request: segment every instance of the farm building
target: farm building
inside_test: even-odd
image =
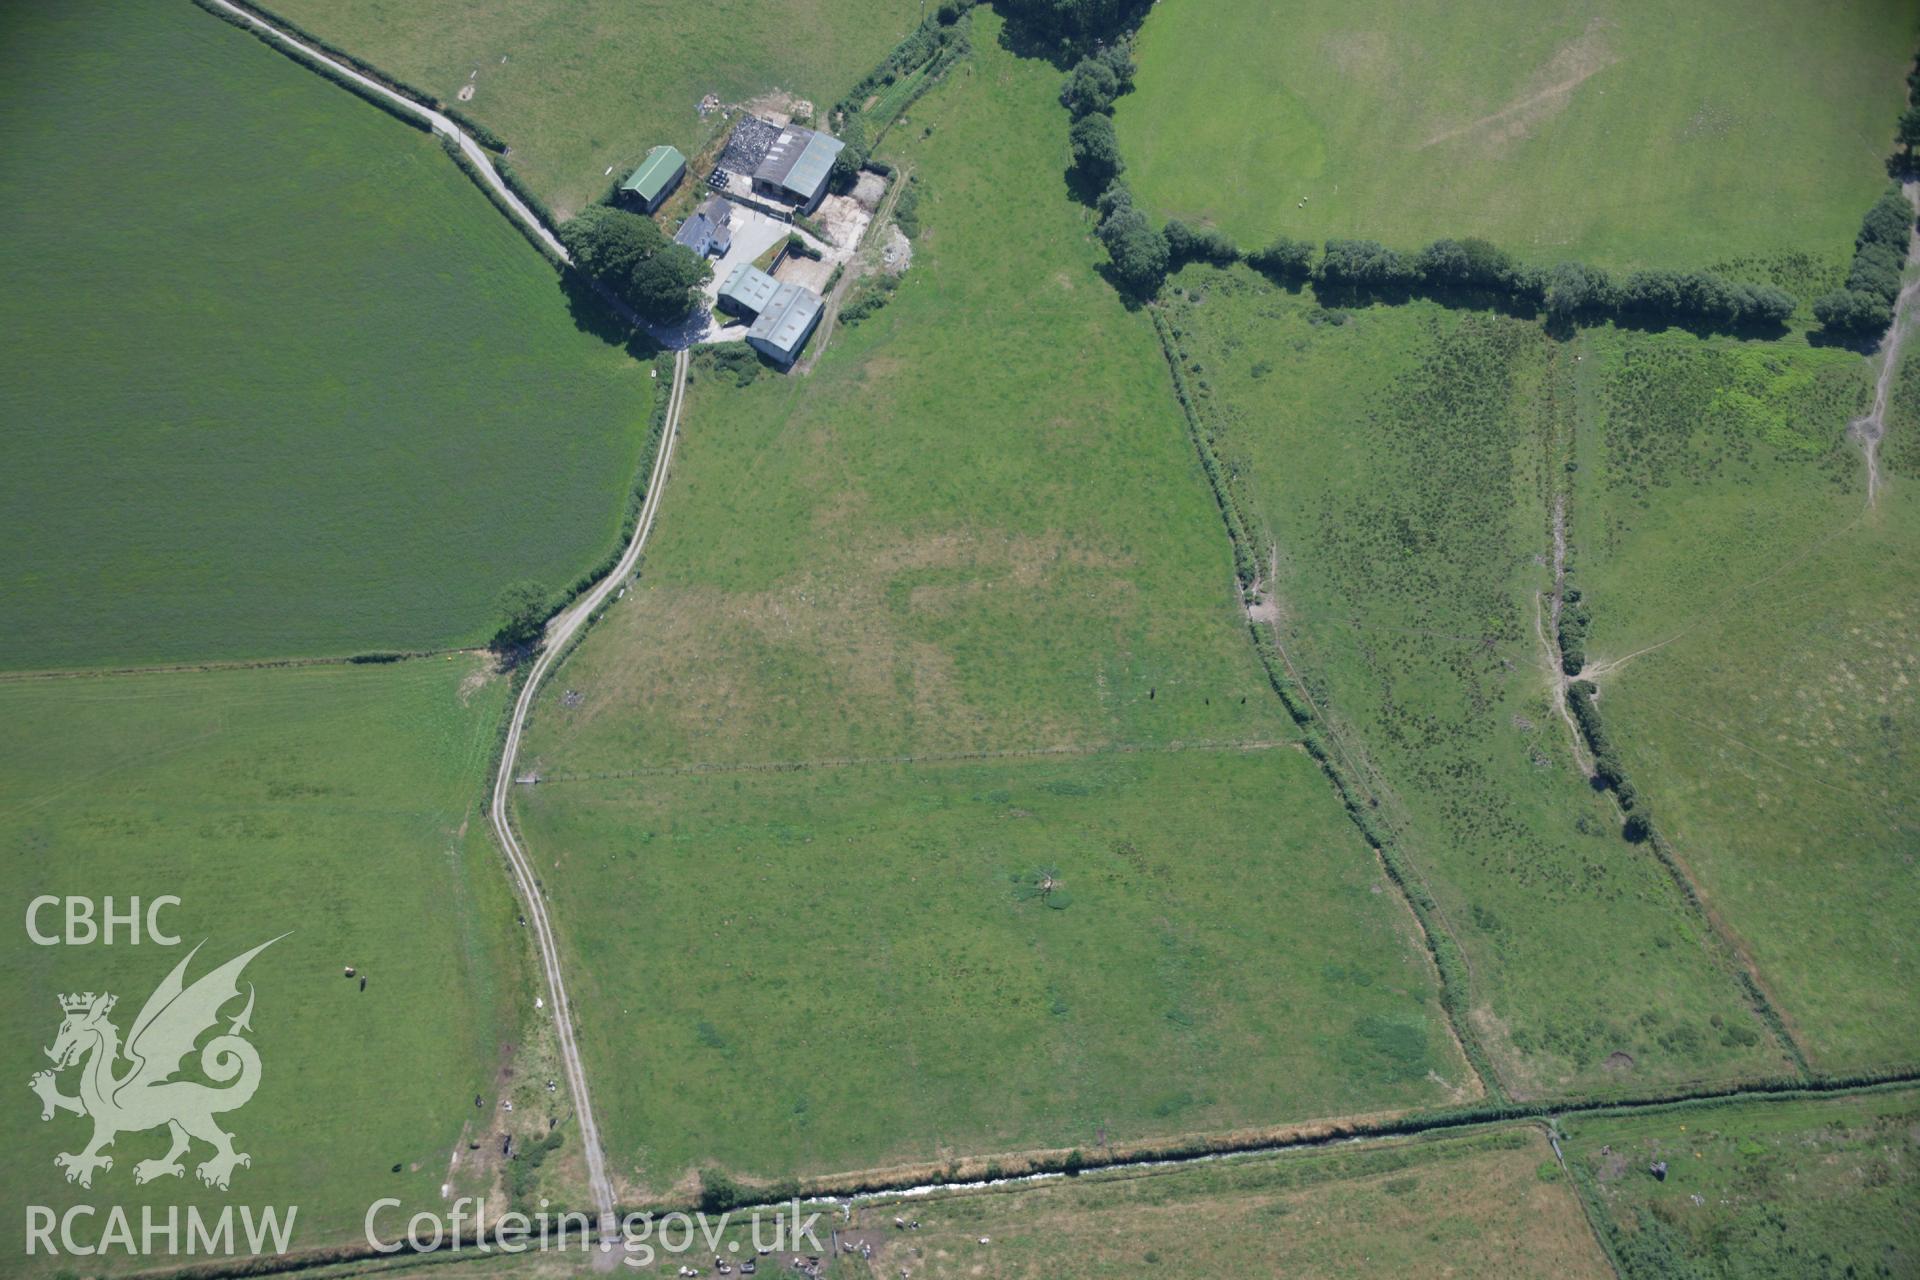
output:
[[[801,285],[781,284],[749,330],[746,339],[750,345],[783,365],[792,364],[822,317],[823,301],[819,295]]]
[[[702,256],[713,255],[724,256],[731,244],[731,225],[732,205],[724,199],[712,197],[682,223],[675,236],[675,241]]]
[[[734,268],[722,283],[718,296],[718,305],[722,309],[741,316],[757,316],[767,307],[780,287],[772,276],[744,261]]]
[[[824,196],[834,162],[845,144],[827,134],[791,124],[779,132],[754,170],[752,177],[754,189],[762,194],[797,206],[802,213],[812,214]]]
[[[685,174],[686,160],[679,150],[669,145],[660,145],[652,148],[640,166],[620,185],[620,197],[622,201],[646,213],[652,213],[675,188]]]

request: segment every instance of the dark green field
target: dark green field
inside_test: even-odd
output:
[[[0,306],[0,425],[8,455],[0,492],[13,532],[0,583],[8,617],[0,668],[82,667],[472,644],[490,635],[496,592],[517,577],[561,588],[612,548],[653,402],[648,366],[576,327],[553,271],[428,139],[185,2],[132,0],[112,7],[24,3],[0,16],[0,123],[9,151],[0,173],[0,224],[11,272]]]

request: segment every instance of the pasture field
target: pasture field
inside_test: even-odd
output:
[[[1470,1080],[1446,1038],[1414,924],[1309,761],[1260,673],[1235,602],[1230,553],[1168,389],[1149,319],[1126,310],[1093,271],[1098,253],[1063,185],[1064,120],[1053,69],[1001,50],[994,16],[980,13],[976,59],[923,100],[896,156],[924,186],[914,265],[885,308],[840,332],[809,379],[697,377],[675,466],[673,501],[638,581],[557,673],[531,724],[525,758],[544,780],[516,797],[531,846],[557,863],[550,886],[582,999],[583,1036],[617,1176],[658,1192],[709,1158],[752,1178],[1191,1131],[1448,1100]],[[1063,911],[1035,901],[1013,877],[1056,870],[1073,900]]]
[[[1263,738],[1290,731],[1242,628],[1229,547],[1168,389],[1165,365],[1146,316],[1126,311],[1093,269],[1103,253],[1085,234],[1085,213],[1065,197],[1064,113],[1052,100],[1048,70],[995,49],[888,139],[918,175],[923,236],[893,300],[861,324],[842,323],[818,367],[805,379],[763,375],[746,387],[696,366],[669,512],[653,536],[640,580],[542,694],[526,751],[530,763],[578,774],[671,764],[893,757]]]
[[[1609,799],[1593,792],[1573,753],[1572,727],[1557,711],[1539,593],[1551,587],[1553,499],[1576,409],[1578,363],[1533,323],[1419,303],[1339,312],[1274,287],[1245,269],[1190,268],[1176,279],[1168,313],[1217,452],[1237,477],[1253,538],[1275,548],[1264,598],[1284,650],[1328,723],[1331,754],[1358,783],[1435,897],[1443,923],[1465,951],[1473,1032],[1484,1042],[1503,1081],[1517,1096],[1603,1095],[1733,1076],[1778,1074],[1784,1062],[1701,927],[1651,854],[1624,841]]]
[[[733,104],[776,93],[808,100],[823,114],[921,20],[917,0],[718,0],[696,5],[599,0],[493,0],[391,4],[378,0],[274,0],[272,9],[426,92],[439,96],[495,131],[511,146],[511,165],[563,219],[599,197],[658,143],[672,143],[690,157],[725,124],[718,115],[703,119],[696,108],[707,93]],[[456,101],[467,84],[475,89],[470,101]]]
[[[1912,566],[1920,552],[1919,375],[1910,359],[1893,405],[1882,461],[1887,478],[1874,509],[1866,508],[1863,458],[1844,433],[1870,395],[1861,359],[1846,353],[1606,332],[1582,341],[1591,425],[1583,428],[1571,527],[1576,573],[1594,618],[1587,654],[1610,735],[1619,743],[1629,776],[1651,795],[1657,823],[1719,917],[1754,962],[1817,1069],[1843,1070],[1920,1062],[1920,1013],[1910,996],[1920,955],[1912,927],[1920,806],[1911,778],[1920,763],[1920,660]]]
[[[1909,1089],[1839,1097],[1679,1107],[1627,1116],[1573,1116],[1561,1122],[1567,1160],[1580,1171],[1628,1280],[1753,1276],[1899,1276],[1920,1268],[1920,1095]],[[1648,1172],[1655,1160],[1668,1164],[1663,1182]]]
[[[515,578],[563,588],[613,546],[654,403],[648,366],[579,327],[553,271],[430,140],[222,22],[177,0],[130,0],[111,9],[35,2],[8,7],[0,49],[0,119],[10,150],[0,181],[0,239],[6,242],[10,284],[0,299],[0,420],[8,453],[0,490],[12,531],[0,588],[9,610],[0,668],[90,667],[466,645],[491,634],[497,591]]]
[[[380,1195],[435,1205],[458,1140],[493,1125],[498,1073],[531,1002],[513,903],[484,831],[484,778],[505,706],[506,682],[467,657],[400,664],[0,682],[0,831],[9,870],[8,995],[0,1005],[7,1079],[20,1094],[5,1111],[5,1197],[12,1206],[94,1204],[298,1205],[295,1248],[358,1240],[365,1207]],[[135,1187],[134,1163],[165,1152],[165,1131],[121,1134],[89,1191],[64,1182],[53,1156],[83,1146],[88,1122],[64,1112],[45,1124],[24,1086],[60,1026],[62,993],[109,990],[120,998],[111,1020],[126,1034],[144,1001],[191,946],[204,943],[188,980],[282,933],[244,972],[257,994],[250,1026],[263,1064],[258,1094],[222,1120],[251,1159],[225,1194],[202,1187],[193,1174]],[[21,926],[29,899],[43,894],[182,899],[162,917],[183,945],[33,946]],[[12,1212],[0,1226],[0,1251],[31,1270],[56,1270],[74,1260],[23,1257],[23,1215]],[[342,973],[349,963],[368,980],[364,990]],[[76,1092],[72,1071],[60,1077],[63,1093]],[[58,932],[57,909],[40,921]]]
[[[1509,0],[1427,1],[1366,9],[1333,0],[1301,0],[1278,9],[1259,0],[1170,0],[1151,11],[1138,38],[1138,90],[1117,104],[1119,135],[1134,189],[1159,214],[1214,222],[1249,249],[1281,233],[1309,240],[1358,235],[1409,249],[1441,236],[1484,235],[1528,261],[1588,260],[1609,267],[1701,267],[1731,259],[1807,252],[1843,265],[1862,215],[1880,191],[1920,20],[1901,0],[1812,7],[1786,0],[1713,0],[1680,8],[1645,0],[1517,9]]]
[[[1304,754],[1292,745],[1248,751],[1137,752],[1085,758],[648,775],[627,780],[544,781],[519,807],[565,926],[597,1107],[615,1172],[658,1194],[707,1160],[757,1179],[934,1161],[946,1156],[1090,1146],[1471,1099],[1477,1091],[1446,1027],[1414,923]],[[1032,883],[1044,871],[1062,886],[1042,899]]]

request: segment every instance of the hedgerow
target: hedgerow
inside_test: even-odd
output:
[[[1915,218],[1914,208],[1898,185],[1890,186],[1867,212],[1858,235],[1854,254],[1844,288],[1823,295],[1813,304],[1816,317],[1827,331],[1856,338],[1877,337],[1891,325]]]
[[[336,68],[316,59],[301,49],[248,22],[245,18],[219,6],[211,0],[192,0],[197,6],[230,25],[253,36],[268,47],[376,107],[402,123],[423,132],[431,132],[430,121],[375,90],[353,79]]]

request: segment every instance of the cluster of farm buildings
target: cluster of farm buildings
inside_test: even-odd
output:
[[[844,143],[826,133],[790,123],[780,124],[747,114],[735,125],[706,183],[714,192],[679,224],[674,241],[703,256],[725,258],[733,248],[737,212],[744,208],[786,224],[819,210]],[[738,262],[721,279],[718,308],[747,324],[745,342],[778,363],[791,365],[820,322],[825,303],[819,293],[798,283],[783,283],[751,262]],[[619,201],[638,212],[653,215],[686,177],[687,159],[677,148],[656,145],[618,188]]]

